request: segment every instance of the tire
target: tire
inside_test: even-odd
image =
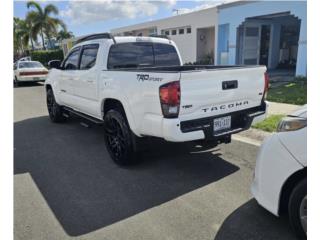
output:
[[[105,144],[109,154],[112,159],[116,164],[124,166],[132,164],[137,162],[138,153],[137,144],[137,137],[132,132],[126,119],[125,115],[121,109],[111,109],[105,114],[104,121],[104,134]]]
[[[52,89],[48,89],[47,92],[47,107],[49,115],[50,118],[52,122],[57,123],[64,122],[66,119],[65,115],[64,117],[63,114],[63,110],[61,106],[56,103],[54,95]]]
[[[307,219],[307,179],[305,178],[296,185],[291,194],[289,199],[288,210],[289,218],[291,226],[298,236],[298,237],[302,239],[306,239],[307,233],[307,224],[302,224],[304,221],[300,219],[305,215],[305,222]]]
[[[19,85],[19,81],[18,81],[16,76],[15,75],[14,82],[14,86],[18,87]]]

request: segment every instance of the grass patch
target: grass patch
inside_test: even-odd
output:
[[[301,77],[297,77],[294,82],[289,83],[278,87],[270,88],[268,92],[267,99],[268,101],[284,103],[300,105],[303,105],[307,103],[307,87],[306,78]]]
[[[269,132],[275,132],[277,128],[278,124],[280,121],[285,115],[271,115],[261,122],[258,123],[252,126],[254,128]]]

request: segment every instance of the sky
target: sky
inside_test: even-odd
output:
[[[160,19],[172,16],[176,14],[172,9],[178,9],[180,14],[209,7],[222,2],[221,0],[211,1],[203,1],[199,0],[189,1],[170,0],[166,1],[129,1],[125,0],[121,1],[117,0],[82,1],[46,1],[38,1],[42,7],[48,4],[53,4],[58,7],[59,11],[58,17],[66,23],[68,30],[73,32],[75,36],[79,36],[92,33],[107,32],[114,28],[126,26],[143,22]],[[14,16],[24,19],[27,12],[31,10],[26,7],[26,1],[14,1]]]

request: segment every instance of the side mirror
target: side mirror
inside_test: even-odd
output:
[[[62,67],[60,67],[61,65],[61,61],[59,60],[52,60],[48,62],[49,69],[50,68],[54,68],[59,69]]]

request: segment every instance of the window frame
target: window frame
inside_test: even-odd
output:
[[[78,69],[76,70],[86,71],[84,70],[89,70],[95,66],[96,64],[96,60],[93,66],[87,69],[81,69],[81,64],[83,53],[85,49],[91,49],[93,46],[93,49],[97,49],[96,58],[97,61],[97,58],[99,50],[100,44],[98,43],[92,43],[90,44],[82,45],[80,51],[79,59],[78,64]]]
[[[180,56],[179,55],[177,50],[175,46],[171,44],[168,44],[156,42],[141,42],[140,45],[152,46],[153,58],[153,64],[150,66],[147,67],[163,67],[161,66],[157,66],[156,63],[155,45],[155,44],[162,45],[166,45],[170,46],[174,49],[178,59],[179,65],[181,64]],[[107,61],[107,70],[110,71],[120,71],[124,69],[136,70],[140,68],[139,67],[125,68],[110,68],[109,64],[110,60],[110,53],[113,47],[117,45],[124,44],[137,43],[135,42],[126,42],[122,43],[119,43],[111,45],[109,49]]]
[[[185,29],[184,28],[180,28],[178,32],[180,36],[181,35],[184,35]]]
[[[191,34],[192,32],[192,31],[191,27],[187,27],[186,32],[186,34]]]
[[[177,30],[176,29],[172,29],[171,31],[171,35],[177,35]]]
[[[79,50],[79,55],[77,63],[77,67],[76,69],[72,69],[73,71],[75,70],[79,70],[80,57],[82,48],[82,46],[78,46],[78,47],[73,48],[68,54],[66,58],[63,61],[61,65],[62,66],[61,70],[66,71],[71,71],[66,69],[65,68],[65,64],[68,59],[73,52],[74,54],[74,52]]]
[[[113,48],[122,44],[133,44],[135,43],[139,45],[146,46],[151,46],[152,50],[153,58],[153,64],[150,66],[147,67],[154,67],[155,65],[155,57],[154,53],[153,44],[152,42],[124,42],[122,43],[118,43],[111,45],[108,52],[107,65],[107,69],[111,71],[114,71],[123,69],[127,69],[129,68],[110,68],[109,64],[110,62],[110,53],[112,49]],[[129,69],[137,69],[139,68],[137,67],[133,67]]]

